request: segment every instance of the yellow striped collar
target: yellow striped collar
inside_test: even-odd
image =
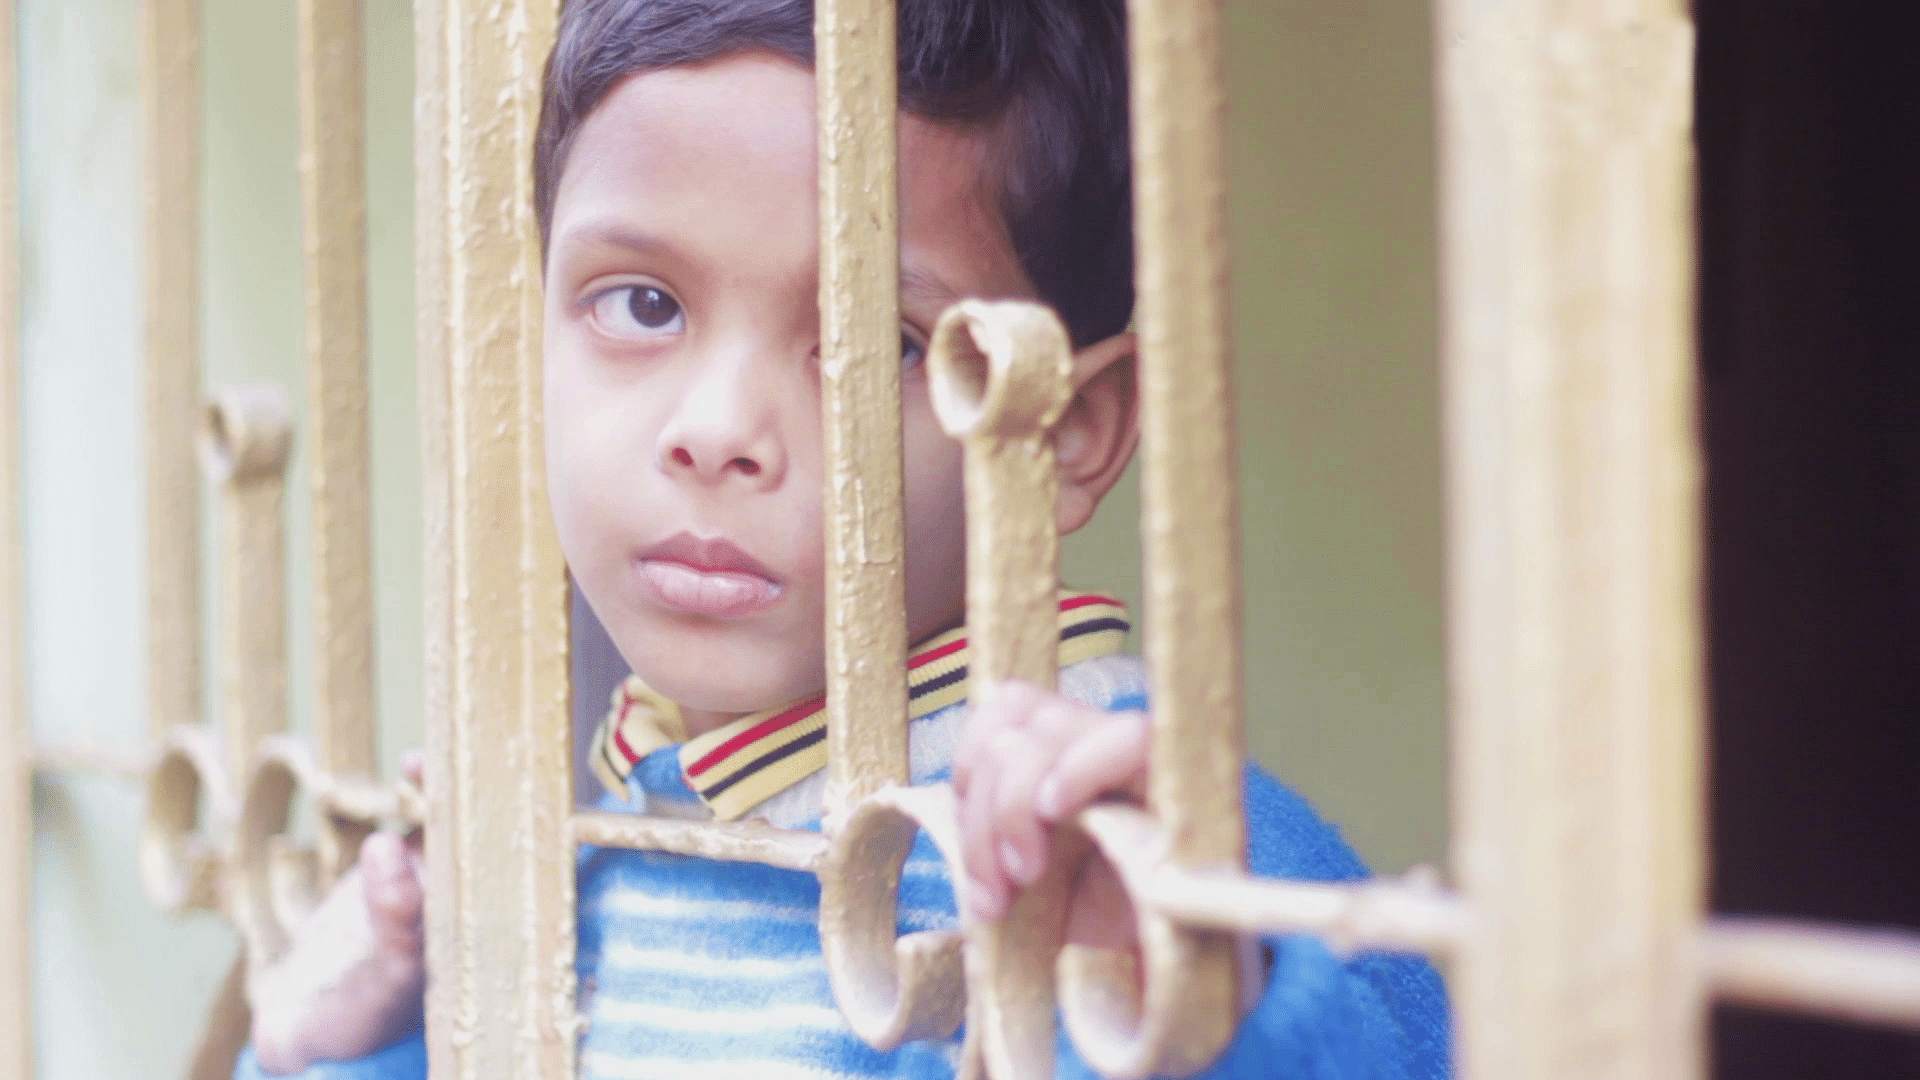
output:
[[[656,751],[679,742],[678,758],[685,781],[721,821],[733,820],[827,765],[825,698],[821,694],[790,705],[751,714],[688,741],[677,707],[648,688],[637,676],[629,676],[614,693],[611,711],[594,736],[591,760],[596,775],[613,795],[626,797],[626,781],[638,763]],[[968,643],[963,627],[943,633],[915,648],[908,658],[909,720],[918,719],[966,699]],[[1060,598],[1058,663],[1061,667],[1121,651],[1129,626],[1124,605],[1100,593],[1063,591]]]

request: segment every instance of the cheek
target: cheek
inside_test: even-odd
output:
[[[550,337],[543,377],[543,416],[548,494],[563,551],[576,572],[589,572],[601,559],[603,548],[619,540],[619,512],[624,489],[637,481],[637,470],[644,466],[643,415],[631,409],[625,395],[597,383],[590,370]]]
[[[956,623],[964,611],[965,571],[965,521],[961,447],[941,430],[928,409],[908,409],[904,418],[907,553],[906,558],[909,628],[916,641]]]

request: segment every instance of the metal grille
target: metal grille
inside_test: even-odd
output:
[[[1147,585],[1154,727],[1149,807],[1089,809],[1003,924],[894,940],[894,871],[917,830],[959,863],[953,798],[943,786],[908,788],[897,324],[893,0],[820,0],[817,6],[831,785],[825,834],[575,812],[570,788],[565,568],[547,516],[539,433],[539,276],[526,163],[555,16],[553,0],[417,0],[419,294],[426,469],[429,792],[373,779],[360,0],[299,0],[299,69],[319,698],[312,744],[287,737],[282,485],[292,424],[284,394],[269,386],[197,386],[198,3],[144,0],[151,752],[30,744],[22,673],[13,5],[0,5],[0,351],[0,602],[0,1068],[29,1075],[29,784],[35,768],[108,768],[148,784],[143,874],[156,904],[221,911],[244,934],[246,957],[211,1019],[194,1076],[223,1076],[289,933],[372,826],[400,819],[429,829],[429,1043],[435,1077],[566,1078],[574,1071],[574,846],[586,842],[806,869],[822,879],[821,934],[836,994],[855,1031],[879,1048],[968,1026],[964,1072],[1010,1080],[1051,1074],[1056,1005],[1084,1058],[1114,1078],[1194,1071],[1232,1034],[1233,934],[1309,932],[1345,947],[1403,949],[1450,957],[1462,1073],[1479,1077],[1691,1077],[1701,1072],[1704,1005],[1713,997],[1909,1027],[1920,1025],[1920,938],[1703,918],[1698,454],[1693,423],[1692,25],[1678,0],[1445,0],[1439,6],[1456,812],[1454,892],[1422,879],[1330,886],[1255,879],[1244,873],[1238,577],[1228,346],[1219,2],[1132,0],[1131,19]],[[965,444],[969,511],[969,621],[976,675],[1050,680],[1056,555],[1049,428],[1066,397],[1066,337],[1044,307],[968,302],[943,317],[929,356],[940,419]],[[1052,918],[1076,856],[1109,859],[1141,918],[1142,964],[1061,942]],[[201,725],[197,521],[203,476],[219,501],[221,730]],[[320,825],[313,843],[292,840],[288,821],[304,807]]]

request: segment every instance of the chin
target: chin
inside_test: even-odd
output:
[[[746,714],[781,706],[820,691],[820,680],[795,678],[762,649],[749,646],[715,649],[709,641],[699,648],[653,648],[626,654],[632,670],[652,689],[684,708],[706,712]],[[758,674],[757,678],[743,677],[744,673]]]
[[[787,704],[804,694],[757,693],[751,688],[744,688],[736,684],[719,684],[706,680],[684,680],[662,679],[670,685],[662,686],[642,674],[642,679],[657,691],[685,709],[716,713],[750,714]]]

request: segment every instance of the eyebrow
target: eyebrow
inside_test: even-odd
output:
[[[911,293],[932,300],[950,303],[961,299],[961,292],[936,274],[923,268],[902,265],[900,280],[900,289],[903,294]]]
[[[673,243],[657,235],[634,229],[616,221],[590,221],[567,229],[553,244],[554,249],[586,245],[617,248],[637,254],[654,256],[677,255],[680,251]]]

